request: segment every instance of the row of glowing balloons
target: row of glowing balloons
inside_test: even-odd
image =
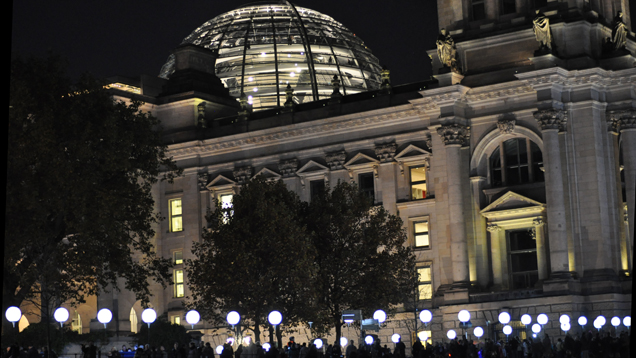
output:
[[[499,322],[504,325],[503,329],[503,333],[507,335],[511,334],[513,330],[509,323],[511,319],[509,312],[501,312],[498,317]],[[537,316],[537,323],[533,324],[531,328],[535,334],[540,332],[543,325],[547,324],[548,320],[548,316],[542,313]],[[626,316],[621,320],[619,316],[614,316],[610,321],[611,325],[617,328],[622,322],[624,326],[629,328],[631,325],[631,316]],[[566,313],[560,316],[559,321],[561,330],[566,332],[571,329],[570,318]],[[428,310],[422,310],[419,315],[420,319],[423,323],[428,324],[432,319],[432,312]],[[461,310],[458,314],[459,321],[463,323],[470,321],[471,316],[469,310]],[[594,327],[600,330],[606,323],[606,318],[600,314],[593,322]],[[528,327],[532,322],[532,317],[528,314],[521,315],[521,323]],[[480,339],[484,333],[483,328],[479,327],[474,327],[473,334]],[[581,316],[578,319],[579,325],[584,326],[589,322],[585,316]],[[456,338],[456,332],[453,330],[448,330],[447,337],[452,340]],[[427,339],[425,334],[419,337],[422,341]]]

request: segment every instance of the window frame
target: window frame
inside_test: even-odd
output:
[[[417,302],[426,301],[431,301],[433,297],[433,268],[431,262],[423,262],[416,265],[416,273],[418,274],[417,291]],[[430,280],[428,281],[423,281],[419,274],[419,269],[429,268],[429,272]],[[430,298],[421,298],[421,287],[429,284],[430,288]]]
[[[182,197],[177,197],[169,199],[168,200],[169,223],[169,232],[173,233],[182,232],[184,231],[183,214],[183,201]],[[180,203],[180,214],[173,214],[173,202],[177,201],[181,202]],[[173,220],[175,219],[180,219],[181,225],[179,230],[175,230]]]
[[[511,239],[511,233],[516,232],[530,231],[534,228],[530,227],[526,228],[506,229],[505,231],[506,247],[508,266],[509,285],[509,289],[514,290],[519,290],[532,288],[534,285],[527,287],[514,287],[514,276],[527,275],[532,273],[536,273],[536,279],[534,284],[539,281],[538,252],[536,238],[534,238],[535,244],[534,249],[528,249],[512,250]],[[536,262],[537,269],[535,270],[513,272],[513,255],[523,254],[524,253],[534,253],[534,257]]]
[[[184,275],[185,273],[183,269],[174,269],[173,272],[173,286],[174,284],[173,298],[184,298],[185,296],[185,279]],[[177,279],[178,272],[182,273],[181,274],[181,280],[179,283]],[[182,291],[180,296],[179,287]]]
[[[361,172],[357,172],[356,182],[360,191],[365,193],[371,200],[372,198],[372,203],[375,204],[376,202],[376,182],[375,184],[376,177],[375,173],[372,171],[359,171]],[[371,189],[367,189],[363,190],[360,184],[362,180],[360,180],[363,176],[371,179],[371,184],[372,182],[373,188]],[[371,195],[366,194],[366,193],[370,193]]]
[[[543,162],[543,154],[539,145],[527,137],[516,137],[500,141],[494,149],[488,154],[487,159],[488,176],[490,187],[493,188],[522,185],[545,182],[545,178],[542,172]],[[505,150],[505,144],[511,141],[515,141],[515,153],[508,154]],[[513,184],[508,176],[512,170],[518,171],[518,180]],[[522,155],[519,144],[522,140],[525,144],[525,163],[521,161]],[[515,164],[509,163],[507,158],[513,155],[517,158],[518,163]],[[527,168],[527,176],[522,176],[522,168]],[[495,181],[497,171],[500,181]],[[498,162],[497,167],[492,164]],[[540,153],[540,158],[535,153]]]
[[[429,250],[431,249],[430,230],[430,219],[429,221],[427,216],[426,218],[421,219],[412,221],[413,235],[413,245],[414,249]],[[417,239],[418,233],[416,229],[417,224],[421,224],[422,223],[426,223],[427,225],[427,230],[426,232],[428,244],[426,245],[417,245]],[[423,235],[424,232],[419,233]]]
[[[424,200],[428,198],[428,172],[429,170],[424,162],[420,165],[411,165],[408,167],[409,179],[410,199],[411,201]],[[412,193],[414,185],[422,185],[423,183],[425,186],[425,193],[423,198],[419,198],[417,199],[413,198],[413,193]],[[425,179],[418,181],[413,182],[412,169],[420,169],[421,167],[424,171]]]

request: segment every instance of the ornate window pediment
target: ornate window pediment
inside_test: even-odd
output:
[[[329,170],[329,168],[323,165],[312,160],[311,160],[301,167],[296,173],[299,176],[315,176],[322,175],[326,174]]]
[[[424,160],[432,154],[432,153],[424,149],[418,147],[410,143],[407,147],[395,156],[395,160],[407,163]]]
[[[364,168],[368,168],[378,164],[381,162],[376,159],[362,153],[358,153],[352,158],[344,164],[345,169],[354,170]]]
[[[273,180],[273,181],[281,179],[282,177],[281,175],[267,168],[263,168],[254,175],[253,177],[261,176],[268,181]]]
[[[217,191],[226,189],[230,189],[237,185],[237,182],[228,178],[223,175],[219,175],[213,179],[210,183],[206,185],[206,188],[211,191]]]
[[[489,219],[500,219],[516,217],[522,217],[538,215],[545,211],[546,206],[547,205],[513,192],[509,191],[482,210],[480,214]]]

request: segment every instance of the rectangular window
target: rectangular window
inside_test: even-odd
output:
[[[428,300],[432,299],[432,285],[431,270],[431,266],[423,266],[417,268],[418,280],[418,290],[419,294],[418,299],[421,300]]]
[[[182,199],[173,199],[169,201],[170,223],[170,232],[179,232],[183,230],[182,204]]]
[[[410,176],[411,196],[411,200],[426,199],[426,171],[424,167],[414,167],[410,169]]]
[[[501,3],[502,15],[511,14],[516,12],[516,0],[501,0]]]
[[[233,214],[233,210],[231,210],[233,207],[233,195],[231,194],[224,194],[219,196],[219,199],[221,203],[221,207],[224,211],[223,216],[223,221],[224,223],[228,223],[229,219]]]
[[[180,325],[181,323],[181,317],[178,315],[176,315],[171,317],[171,323],[173,324]]]
[[[375,193],[374,186],[374,173],[363,173],[358,175],[358,182],[359,190],[365,194],[369,198],[374,202],[376,201],[374,197]]]
[[[472,17],[473,21],[481,20],[486,18],[485,5],[485,4],[484,0],[473,0],[472,3]]]
[[[174,297],[178,298],[183,297],[184,297],[184,279],[183,270],[174,270],[173,280],[174,286]]]
[[[428,343],[432,345],[433,343],[431,336],[432,332],[431,330],[418,330],[417,335],[423,345],[425,345],[425,343]],[[415,332],[412,332],[412,342],[415,342]]]
[[[173,261],[175,265],[183,264],[183,252],[181,251],[175,251],[173,254]]]
[[[325,190],[325,184],[324,180],[312,180],[314,181],[310,181],[310,198],[313,198],[318,195]]]
[[[420,221],[414,223],[414,243],[416,248],[430,248],[429,233],[429,225],[428,221]]]
[[[510,264],[511,286],[514,289],[532,288],[538,282],[538,267],[536,251],[536,241],[529,229],[515,230],[507,231]]]

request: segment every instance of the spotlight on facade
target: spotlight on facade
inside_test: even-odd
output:
[[[537,322],[541,325],[543,325],[547,324],[548,320],[548,316],[547,315],[542,313],[543,314],[539,314],[537,318]]]
[[[455,331],[451,329],[447,333],[447,337],[451,340],[455,339],[457,335]]]
[[[192,328],[194,328],[194,325],[198,323],[200,320],[200,314],[195,310],[189,310],[191,311],[187,312],[185,318],[187,323],[191,324]]]
[[[533,333],[538,334],[541,330],[541,325],[537,323],[536,323],[532,325],[532,329],[531,327]]]
[[[432,312],[428,310],[422,310],[419,315],[420,319],[424,324],[428,324],[432,319]]]
[[[460,310],[458,314],[458,318],[460,322],[465,323],[469,321],[471,317],[470,312],[467,310]]]
[[[531,316],[529,314],[525,314],[521,316],[521,320],[522,324],[526,325],[527,326],[531,324],[532,320]]]
[[[611,325],[615,327],[615,328],[619,326],[621,323],[621,319],[619,317],[615,316],[610,321]]]
[[[271,350],[271,345],[267,342],[263,344],[262,347],[265,351],[269,352],[270,348]]]
[[[230,311],[232,312],[229,312],[226,318],[227,322],[232,326],[232,328],[240,322],[240,318],[241,318],[239,313],[235,311]]]
[[[631,316],[627,316],[623,318],[623,324],[627,327],[629,328],[631,325]]]
[[[387,316],[385,312],[382,310],[376,310],[373,315],[373,319],[377,319],[380,324],[386,321]]]
[[[374,339],[371,335],[367,335],[364,340],[367,345],[372,345],[374,341]]]
[[[561,323],[561,330],[565,332],[568,332],[571,328],[571,324],[568,322],[564,323]]]
[[[566,314],[564,314],[560,316],[559,321],[561,324],[568,323],[569,325],[570,321],[570,317]]]
[[[510,314],[507,312],[501,312],[498,317],[499,322],[504,325],[508,324],[510,322],[511,318]]]
[[[5,313],[5,316],[7,320],[13,324],[13,327],[15,327],[15,323],[19,321],[21,318],[22,314],[20,308],[19,308],[15,306],[11,306],[9,307],[8,307]]]
[[[582,326],[585,326],[587,323],[587,318],[584,316],[580,316],[578,320],[578,324]]]
[[[399,334],[396,333],[392,335],[391,339],[393,343],[398,343],[400,341],[401,337]]]
[[[143,321],[149,325],[155,321],[157,317],[157,314],[155,310],[151,308],[148,308],[143,311],[141,316]]]
[[[342,336],[340,338],[340,345],[342,348],[346,347],[348,343],[348,339],[346,337]]]
[[[112,319],[112,313],[109,309],[105,308],[104,308],[97,312],[97,318],[100,323],[104,324],[105,329],[108,322],[109,323]]]
[[[60,323],[60,326],[63,326],[63,323],[67,321],[70,315],[69,316],[69,312],[66,308],[62,307],[60,307],[55,310],[54,315],[55,320],[59,323]]]
[[[484,333],[484,332],[483,328],[479,327],[475,327],[473,331],[473,333],[478,339],[482,337]]]

